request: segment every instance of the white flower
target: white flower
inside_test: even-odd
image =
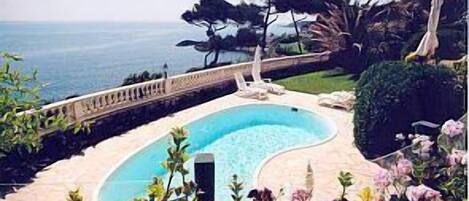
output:
[[[396,134],[395,139],[396,137],[396,141],[401,141],[406,139],[407,138],[403,135],[405,134],[400,133],[398,134]]]
[[[407,198],[411,201],[433,201],[440,200],[441,195],[440,192],[439,192],[428,187],[422,184],[418,186],[411,186],[407,188],[406,194]]]
[[[412,139],[412,144],[417,144],[424,141],[429,141],[430,139],[430,137],[425,135],[423,135],[415,134],[413,140]]]
[[[432,147],[434,143],[435,142],[431,141],[429,136],[421,135],[415,135],[415,137],[412,141],[412,144],[417,147],[413,149],[413,153],[419,154],[418,155],[422,158],[428,158],[430,157],[430,153],[432,149]]]
[[[451,153],[447,158],[448,164],[451,166],[455,166],[461,164],[461,165],[465,165],[466,163],[466,151],[462,150],[453,149],[451,152]]]
[[[446,135],[447,135],[452,138],[453,137],[460,135],[464,132],[464,125],[463,123],[459,121],[455,121],[451,119],[451,120],[446,121],[442,127],[441,132]]]
[[[385,169],[380,169],[377,174],[373,177],[374,186],[381,190],[383,190],[387,187],[392,184],[393,178],[391,172]]]

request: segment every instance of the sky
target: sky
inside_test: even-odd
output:
[[[169,22],[180,21],[180,16],[185,10],[190,9],[197,0],[0,0],[0,21],[148,21]]]
[[[200,0],[0,0],[0,21],[48,21],[71,22],[94,21],[131,22],[136,21],[159,22],[182,22],[180,16],[184,11],[192,8],[194,3],[196,3]],[[290,23],[290,15],[281,15],[276,23],[285,24]],[[226,0],[234,4],[238,4],[241,0]],[[260,0],[244,0],[247,2],[255,2]]]
[[[0,0],[0,21],[146,21],[171,22],[180,21],[180,16],[185,10],[190,9],[197,0]],[[228,0],[233,3],[239,3],[240,0]]]

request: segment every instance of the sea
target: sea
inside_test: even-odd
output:
[[[196,51],[191,47],[176,47],[177,43],[183,40],[204,40],[206,36],[203,28],[184,23],[128,22],[0,22],[0,52],[18,53],[23,57],[23,61],[13,63],[14,68],[26,73],[38,72],[38,78],[42,84],[41,98],[48,101],[57,101],[72,95],[82,95],[119,86],[125,77],[133,73],[138,73],[146,70],[150,72],[161,72],[163,64],[168,64],[168,75],[175,75],[184,73],[190,68],[203,66],[204,57],[205,53]],[[239,52],[223,52],[220,57],[220,61],[242,62],[250,59],[250,55]],[[274,25],[270,32],[275,34],[290,33],[294,31],[292,27]],[[225,30],[222,34],[233,34],[237,29],[232,27]]]

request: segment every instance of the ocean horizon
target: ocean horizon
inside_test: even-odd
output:
[[[176,47],[177,43],[185,39],[198,40],[205,40],[205,29],[181,22],[72,22],[33,22],[13,21],[9,22],[0,22],[0,51],[21,54],[24,61],[12,64],[24,72],[30,73],[37,69],[38,78],[43,84],[40,96],[45,100],[59,100],[72,95],[82,95],[119,86],[129,74],[142,72],[146,70],[150,72],[161,72],[163,64],[168,64],[168,75],[175,75],[184,73],[190,68],[203,66],[204,53],[196,51],[191,47]],[[249,59],[249,55],[239,52],[225,52],[220,55],[220,62],[239,62]],[[273,26],[271,33],[281,34],[285,32],[292,33],[292,28],[277,26]],[[236,29],[228,29],[222,34],[233,33]]]

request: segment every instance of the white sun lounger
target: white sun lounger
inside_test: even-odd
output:
[[[236,83],[238,88],[238,92],[236,94],[241,97],[250,98],[255,98],[260,100],[264,100],[267,99],[267,90],[255,87],[252,87],[250,82],[246,82],[242,73],[238,72],[234,74]]]
[[[285,93],[285,89],[283,86],[271,83],[271,79],[270,78],[266,78],[262,79],[260,75],[260,73],[254,73],[252,74],[253,80],[253,86],[256,87],[264,89],[271,93],[275,94],[280,95]]]
[[[283,86],[271,83],[271,79],[262,79],[261,74],[261,62],[262,64],[261,57],[261,48],[257,45],[255,52],[253,64],[251,73],[253,78],[253,84],[251,84],[255,87],[264,89],[271,93],[280,95],[285,93],[285,89]]]
[[[355,102],[355,97],[353,93],[344,91],[340,91],[336,92],[332,92],[331,94],[319,94],[318,97],[318,101],[319,105],[330,107],[333,107],[342,108],[348,111],[352,110]]]

